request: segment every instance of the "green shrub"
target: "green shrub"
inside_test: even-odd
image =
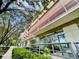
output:
[[[14,50],[13,48],[12,57],[14,59],[51,59],[51,57],[42,55],[43,54],[39,54],[35,52],[33,52],[24,48],[15,48]]]
[[[44,51],[46,54],[50,54],[50,49],[46,47],[45,46]]]

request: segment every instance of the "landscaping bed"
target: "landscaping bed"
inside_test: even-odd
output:
[[[14,48],[12,52],[12,59],[53,59],[51,57],[43,54],[38,54],[40,53],[33,52],[27,49],[23,48]]]
[[[4,55],[7,51],[9,48],[10,47],[0,47],[0,56]]]

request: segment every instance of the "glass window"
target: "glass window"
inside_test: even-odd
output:
[[[60,34],[59,36],[58,34],[58,38],[60,42],[61,43],[65,43],[66,41],[64,34]]]

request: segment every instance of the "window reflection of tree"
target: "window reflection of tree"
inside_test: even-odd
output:
[[[58,43],[58,40],[57,35],[53,35],[53,38],[52,38],[55,43]]]
[[[60,44],[59,44],[60,46],[60,50],[62,51],[62,55],[63,55],[63,51],[64,52],[66,48],[69,48],[69,45],[67,44],[61,44],[62,43],[66,43],[67,42],[63,33],[62,35],[61,33],[57,36],[58,38],[58,40]]]
[[[64,34],[62,34],[58,35],[58,36],[60,43],[65,42],[66,42]]]

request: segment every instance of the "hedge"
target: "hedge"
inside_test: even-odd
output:
[[[49,56],[45,56],[42,54],[38,54],[40,53],[33,52],[24,48],[14,48],[12,54],[12,59],[53,59]]]

